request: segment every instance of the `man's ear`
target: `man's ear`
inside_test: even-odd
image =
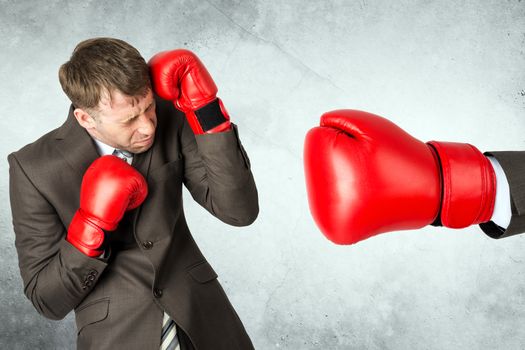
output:
[[[91,129],[95,127],[96,123],[95,119],[88,113],[83,109],[77,107],[74,111],[74,115],[80,125],[86,129]]]

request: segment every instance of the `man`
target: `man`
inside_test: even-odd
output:
[[[312,128],[306,136],[304,152],[306,184],[311,212],[320,229],[329,239],[338,244],[353,244],[383,232],[420,228],[429,225],[462,228],[477,224],[492,238],[508,237],[525,231],[525,151],[483,153],[472,145],[463,143],[435,141],[424,143],[414,138],[389,120],[367,112],[354,110],[335,110],[322,115],[319,127]]]
[[[77,344],[78,349],[252,349],[252,344],[241,322],[217,280],[217,276],[197,247],[186,224],[182,203],[182,183],[186,186],[194,199],[216,217],[230,225],[241,226],[252,224],[258,214],[258,197],[247,155],[238,137],[237,127],[231,123],[222,103],[216,96],[217,88],[201,61],[191,52],[182,49],[162,53],[151,59],[149,67],[136,49],[123,41],[109,38],[96,38],[79,43],[69,60],[60,68],[59,77],[63,89],[72,102],[66,123],[8,156],[10,167],[10,197],[19,263],[26,295],[40,314],[52,319],[61,319],[74,309],[78,333]],[[157,98],[155,91],[171,99],[173,103]],[[154,83],[152,92],[150,72]]]

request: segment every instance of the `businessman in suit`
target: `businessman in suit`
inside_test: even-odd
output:
[[[10,168],[10,198],[19,263],[25,294],[39,313],[48,318],[59,320],[75,309],[78,349],[252,349],[252,344],[239,318],[217,280],[217,275],[201,253],[187,227],[182,204],[182,184],[186,186],[194,200],[223,222],[236,226],[250,225],[258,214],[258,197],[248,157],[239,139],[237,131],[221,101],[216,97],[217,89],[207,70],[197,56],[187,50],[176,50],[159,54],[147,64],[135,48],[118,39],[97,38],[81,42],[58,73],[62,87],[72,102],[67,119],[63,125],[8,156]],[[172,101],[159,98],[157,93]]]
[[[517,151],[481,153],[475,146],[466,143],[433,141],[424,143],[416,139],[387,119],[367,112],[354,110],[334,110],[321,115],[320,126],[309,130],[305,140],[304,156],[306,181],[310,210],[321,231],[336,244],[353,244],[384,232],[421,228],[427,225],[441,226],[458,229],[478,224],[485,233],[496,239],[525,232],[525,152]]]

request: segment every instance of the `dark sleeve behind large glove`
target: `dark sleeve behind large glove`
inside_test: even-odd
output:
[[[500,164],[504,171],[510,186],[512,218],[507,229],[503,229],[492,222],[489,222],[480,224],[481,229],[489,236],[495,238],[502,238],[525,232],[525,151],[504,151],[500,152],[486,152],[485,155],[494,156]]]

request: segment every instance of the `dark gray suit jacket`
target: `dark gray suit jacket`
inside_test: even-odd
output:
[[[96,259],[85,256],[65,240],[67,228],[79,204],[79,196],[82,177],[87,168],[99,155],[92,139],[74,118],[71,108],[65,124],[8,156],[10,171],[10,197],[19,263],[25,294],[40,314],[52,319],[62,319],[74,308],[78,333],[77,349],[159,349],[163,309],[175,319],[184,342],[190,343],[197,349],[253,349],[252,344],[240,320],[217,279],[217,275],[201,253],[191,235],[185,220],[182,201],[182,183],[186,186],[195,200],[223,222],[236,226],[250,225],[258,214],[258,196],[247,155],[239,140],[236,126],[229,132],[194,136],[183,113],[176,110],[171,103],[157,98],[157,125],[155,142],[147,152],[135,155],[132,164],[148,181],[149,195],[141,206],[125,215],[116,231],[107,233],[109,259]]]
[[[511,199],[511,208],[512,214],[510,223],[508,227],[504,229],[491,222],[480,224],[481,229],[488,235],[493,238],[502,238],[525,232],[525,151],[506,151],[504,152],[486,152],[485,155],[490,155],[495,157],[502,167],[509,183]]]

